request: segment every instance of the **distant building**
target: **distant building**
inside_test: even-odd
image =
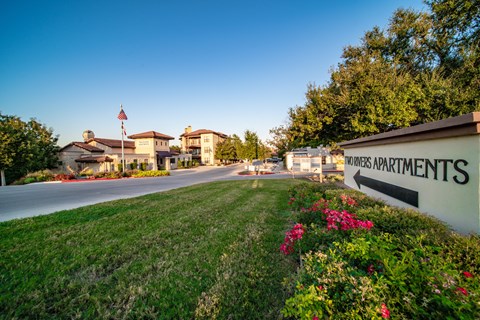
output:
[[[220,161],[215,158],[216,144],[222,142],[228,137],[225,134],[211,130],[205,129],[200,129],[192,132],[192,126],[188,126],[180,137],[181,143],[181,149],[182,153],[190,154],[193,160],[197,160],[200,164],[207,165],[214,165]]]
[[[76,171],[81,171],[87,167],[91,169],[95,172],[109,172],[119,170],[122,154],[122,140],[100,138],[96,138],[92,131],[86,130],[83,134],[84,142],[72,142],[60,149],[59,156],[62,171],[66,172],[70,169]],[[155,131],[149,131],[128,136],[129,140],[124,140],[124,156],[127,169],[140,167],[142,163],[146,163],[147,170],[151,170],[164,169],[168,170],[177,168],[179,160],[191,160],[191,155],[181,155],[170,150],[169,141],[175,138]]]
[[[320,172],[320,170],[326,171],[333,170],[343,170],[343,156],[342,152],[337,150],[330,152],[330,148],[320,146],[316,148],[309,147],[294,149],[291,151],[285,153],[285,163],[287,169],[296,172]]]

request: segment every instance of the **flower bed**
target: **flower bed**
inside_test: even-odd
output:
[[[282,312],[287,317],[302,319],[414,319],[436,318],[443,319],[478,319],[480,315],[480,285],[478,278],[480,271],[480,238],[476,236],[461,236],[452,232],[440,221],[414,211],[390,207],[381,202],[365,196],[353,190],[329,190],[328,187],[306,185],[290,191],[291,197],[289,203],[292,209],[292,217],[296,224],[292,230],[287,232],[284,244],[280,246],[281,251],[300,260],[300,272],[292,278],[293,291]]]

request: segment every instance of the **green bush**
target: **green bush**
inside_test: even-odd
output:
[[[49,170],[42,170],[36,172],[30,173],[25,176],[25,178],[33,178],[34,180],[33,182],[54,181],[54,174]]]
[[[132,177],[154,177],[167,176],[171,175],[169,171],[161,170],[152,170],[150,171],[140,171],[134,174],[132,174]]]
[[[32,183],[37,182],[54,181],[55,179],[55,175],[49,170],[40,170],[42,171],[37,171],[32,173],[28,173],[25,177],[20,178],[20,179],[13,182],[14,185],[20,185]]]
[[[94,174],[94,177],[97,179],[103,178],[112,179],[118,179],[122,177],[122,172],[114,171],[110,172],[98,172]]]
[[[94,173],[93,169],[86,167],[88,168],[85,168],[81,171],[80,171],[79,175],[82,176],[93,176],[94,174]]]
[[[23,179],[23,184],[27,184],[37,182],[36,178],[32,177],[28,177],[28,178]]]
[[[295,243],[295,258],[299,258],[301,251],[306,253],[301,256],[303,265],[295,279],[296,283],[293,295],[286,302],[283,311],[284,316],[301,319],[378,319],[384,318],[399,319],[477,319],[480,314],[480,306],[478,302],[480,295],[480,236],[462,236],[452,232],[446,225],[437,219],[414,211],[386,206],[382,201],[370,198],[356,191],[336,188],[329,190],[317,184],[301,186],[291,191],[290,203],[295,221],[304,225],[303,238]],[[345,213],[359,221],[370,221],[374,224],[371,229],[343,227],[342,221],[337,221],[342,227],[337,230],[326,220],[331,209],[340,217]]]
[[[148,165],[149,164],[144,162],[140,164],[140,170],[144,171],[147,170]]]

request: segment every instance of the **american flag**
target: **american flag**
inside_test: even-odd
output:
[[[128,119],[127,116],[123,110],[123,108],[121,104],[121,108],[120,112],[117,117],[118,119],[124,121],[122,120],[126,120]]]

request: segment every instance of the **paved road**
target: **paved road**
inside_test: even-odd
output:
[[[155,178],[130,179],[61,183],[38,183],[21,186],[14,186],[0,187],[0,221],[5,221],[17,218],[21,218],[52,213],[57,211],[76,208],[87,205],[119,199],[134,197],[146,194],[165,191],[195,184],[219,180],[252,179],[277,178],[287,178],[287,174],[279,174],[264,176],[238,176],[238,172],[243,170],[243,165],[233,165],[225,167],[203,167],[187,170],[175,170],[171,172],[171,176]]]

